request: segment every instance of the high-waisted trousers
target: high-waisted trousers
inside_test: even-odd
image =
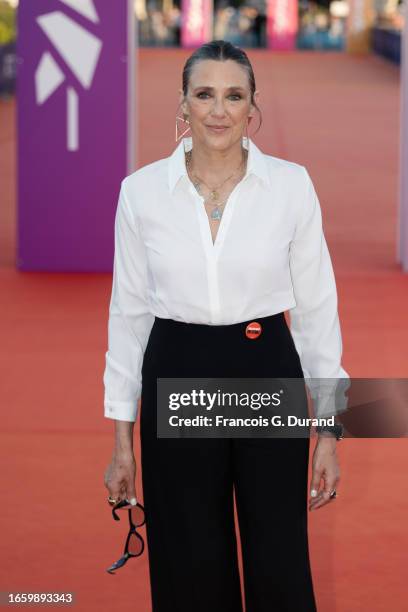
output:
[[[309,557],[307,522],[307,488],[309,449],[309,438],[169,438],[157,437],[157,378],[268,377],[303,377],[300,360],[283,313],[254,319],[262,325],[262,333],[255,339],[246,337],[245,329],[249,321],[228,325],[194,324],[156,317],[151,332],[143,359],[140,427],[143,498],[145,510],[152,607],[152,612],[243,612],[234,515],[234,493],[241,544],[245,611],[250,612],[316,612],[316,606]]]

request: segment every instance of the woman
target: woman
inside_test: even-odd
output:
[[[242,612],[234,519],[233,490],[235,494],[242,549],[246,612],[290,611],[307,612],[316,610],[309,560],[307,532],[307,480],[309,438],[234,438],[170,439],[157,436],[157,378],[232,377],[303,377],[312,390],[311,377],[340,378],[349,376],[340,366],[342,349],[334,276],[322,228],[320,206],[310,178],[303,166],[262,153],[248,136],[248,126],[258,109],[259,97],[252,68],[245,52],[224,41],[213,41],[197,49],[185,63],[176,132],[177,146],[172,155],[141,168],[122,181],[115,225],[115,265],[109,321],[109,349],[106,354],[105,387],[105,417],[115,419],[116,445],[104,480],[112,498],[136,500],[132,433],[137,413],[136,399],[141,398],[141,459],[153,612]],[[335,437],[321,429],[314,452],[310,510],[326,504],[339,479]],[[284,310],[291,310],[291,329],[286,324]]]

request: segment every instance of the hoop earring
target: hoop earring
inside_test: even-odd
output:
[[[179,128],[178,125],[178,121],[182,121],[183,123],[187,123],[188,125],[189,126],[189,121],[183,117],[176,116],[175,127],[175,140],[176,142],[182,138],[190,129],[190,127],[188,127],[180,134],[178,132]]]

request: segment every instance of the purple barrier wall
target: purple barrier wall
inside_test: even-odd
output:
[[[397,243],[398,247],[397,255],[397,259],[401,264],[404,272],[408,272],[408,14],[405,20],[403,36],[401,38],[401,84],[400,127],[401,131],[400,142],[400,162],[399,166],[400,182],[400,202],[398,231],[399,231]]]
[[[18,131],[18,243],[17,266],[22,270],[79,271],[110,271],[112,267],[114,218],[121,180],[134,169],[134,133],[133,116],[135,111],[133,86],[135,34],[132,0],[20,0],[18,11],[17,127]]]

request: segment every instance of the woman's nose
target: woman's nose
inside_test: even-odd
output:
[[[224,103],[222,99],[219,100],[215,99],[214,102],[212,109],[212,114],[216,116],[224,116],[225,114],[225,110]]]

